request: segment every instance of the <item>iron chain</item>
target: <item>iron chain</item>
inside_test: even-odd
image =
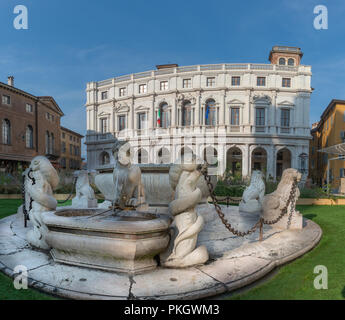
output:
[[[210,177],[206,171],[202,171],[213,203],[216,211],[219,217],[226,228],[232,233],[237,236],[243,237],[250,234],[254,233],[260,227],[260,240],[262,240],[263,224],[272,225],[280,221],[287,213],[289,205],[291,204],[289,217],[288,218],[288,227],[290,226],[293,212],[295,205],[296,200],[295,198],[297,187],[297,180],[295,179],[287,202],[285,207],[281,210],[281,214],[274,220],[270,221],[265,220],[261,217],[257,223],[253,227],[246,231],[241,231],[236,229],[229,223],[224,214],[222,210],[214,193],[214,188]]]

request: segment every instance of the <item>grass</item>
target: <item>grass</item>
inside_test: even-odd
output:
[[[316,300],[345,299],[345,248],[344,244],[345,234],[345,206],[299,206],[298,208],[305,217],[312,220],[321,226],[323,232],[323,236],[318,246],[313,250],[302,257],[287,265],[283,266],[273,278],[261,285],[241,294],[230,297],[230,299],[241,300],[264,300],[271,299],[304,300]],[[316,290],[313,285],[316,275],[313,272],[316,265],[323,265],[327,267],[328,271],[328,290]]]
[[[40,292],[34,289],[22,290],[17,290],[14,288],[12,279],[0,272],[0,301],[3,300],[52,300],[57,299],[53,297]],[[0,199],[0,219],[5,218],[5,217],[17,212],[17,208],[22,204],[22,199]],[[63,204],[63,206],[72,204],[70,200]]]
[[[315,300],[320,299],[345,299],[345,247],[343,243],[345,236],[345,206],[298,206],[298,208],[305,217],[314,221],[321,226],[323,233],[322,240],[316,248],[299,259],[287,265],[283,266],[273,278],[261,285],[241,294],[229,297],[231,299],[239,300],[270,299],[296,299],[300,300],[311,299]],[[30,300],[34,299],[43,300],[54,298],[33,289],[23,290],[18,290],[14,289],[12,281],[10,278],[0,273],[0,300],[8,299],[15,300]],[[313,285],[314,280],[317,275],[313,273],[314,267],[318,265],[325,265],[328,269],[328,290],[316,290]],[[0,200],[0,219],[17,211],[17,207],[21,204],[21,200]],[[63,205],[71,204],[69,202]]]

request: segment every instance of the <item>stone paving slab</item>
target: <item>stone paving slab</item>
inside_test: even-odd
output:
[[[305,228],[301,230],[276,230],[266,226],[264,230],[264,241],[258,242],[258,232],[243,238],[235,237],[223,226],[210,206],[210,216],[217,217],[208,220],[203,231],[199,235],[198,245],[203,244],[207,246],[210,254],[210,260],[206,265],[183,269],[168,269],[159,267],[155,270],[150,272],[132,276],[126,274],[114,273],[55,263],[47,252],[32,249],[25,240],[25,235],[28,230],[23,227],[22,215],[17,214],[0,220],[0,270],[6,274],[13,277],[13,270],[16,265],[25,265],[29,270],[29,286],[61,297],[75,299],[198,299],[213,296],[245,286],[263,277],[277,266],[297,258],[315,247],[321,238],[322,232],[319,226],[310,220],[305,220]],[[238,207],[227,207],[223,206],[226,218],[236,226],[245,229],[257,221],[255,216],[239,216]]]

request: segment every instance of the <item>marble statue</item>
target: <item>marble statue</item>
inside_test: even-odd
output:
[[[281,229],[303,229],[303,218],[301,214],[295,209],[296,202],[300,195],[300,192],[298,188],[298,183],[301,179],[302,175],[298,170],[291,168],[288,169],[284,170],[281,181],[279,183],[277,189],[273,193],[269,194],[264,197],[263,206],[262,217],[267,221],[272,221],[278,218],[284,208],[288,205],[287,212],[283,218],[272,226]],[[291,189],[295,187],[296,189],[295,194],[291,202],[288,203],[290,196]],[[289,221],[289,216],[292,209],[292,214],[290,224]]]
[[[72,205],[73,207],[82,208],[90,208],[97,207],[97,200],[95,197],[94,191],[90,185],[88,171],[86,170],[82,170],[78,171],[75,171],[74,174],[77,179],[76,184],[76,195],[72,200]]]
[[[27,234],[27,241],[33,246],[42,249],[50,249],[49,245],[45,242],[45,235],[48,230],[44,223],[42,221],[42,216],[46,212],[55,210],[57,206],[57,202],[53,195],[53,191],[57,186],[59,182],[59,178],[55,169],[47,158],[43,156],[36,156],[31,162],[29,169],[26,174],[25,180],[26,199],[32,199],[31,206],[27,207],[29,211],[29,217],[33,227]]]
[[[118,140],[114,145],[112,149],[114,156],[115,160],[115,164],[113,172],[113,181],[115,188],[114,204],[121,209],[128,207],[132,207],[144,210],[144,207],[147,207],[145,201],[145,195],[141,177],[141,172],[140,167],[131,163],[130,154],[130,150],[125,146],[126,142]]]
[[[263,180],[263,176],[262,172],[258,170],[253,170],[251,177],[250,184],[245,190],[243,194],[242,199],[239,205],[239,211],[243,212],[254,213],[262,211],[262,205],[265,193],[265,184]]]
[[[195,209],[196,205],[200,202],[202,196],[202,192],[197,186],[198,181],[202,173],[202,170],[206,170],[206,166],[197,163],[197,159],[194,155],[191,161],[183,163],[179,162],[171,167],[169,174],[170,182],[172,188],[175,192],[175,199],[169,204],[169,210],[174,218],[178,233],[174,241],[172,252],[163,262],[163,266],[176,268],[194,266],[192,265],[204,264],[209,258],[208,252],[205,246],[196,247],[198,235],[204,226],[204,221],[203,217],[198,215]]]

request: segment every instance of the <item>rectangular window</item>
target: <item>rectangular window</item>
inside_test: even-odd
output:
[[[215,86],[215,77],[207,77],[207,87],[211,87]]]
[[[139,130],[144,129],[145,129],[146,125],[146,113],[138,113],[138,128]]]
[[[11,97],[7,95],[3,95],[2,98],[2,104],[5,104],[10,105],[11,103]]]
[[[282,87],[291,87],[291,78],[283,78],[282,81]]]
[[[120,131],[125,129],[126,127],[126,116],[124,115],[120,115],[122,116],[118,116],[118,130]]]
[[[124,87],[122,88],[120,88],[119,91],[119,96],[121,96],[121,97],[126,95],[126,88]]]
[[[191,79],[183,79],[183,88],[190,88],[192,87],[192,83]]]
[[[240,86],[240,77],[238,76],[233,76],[232,79],[231,84],[232,82],[232,86]]]
[[[109,92],[105,91],[101,93],[101,98],[102,100],[106,100],[108,97],[108,93]]]
[[[340,134],[341,141],[344,142],[345,138],[345,131],[341,131]]]
[[[343,119],[345,122],[345,112],[344,110]]]
[[[266,77],[257,77],[257,86],[266,86]]]
[[[26,112],[31,113],[33,112],[33,106],[32,105],[27,103],[26,106]]]
[[[344,168],[340,168],[340,178],[344,178]]]
[[[284,127],[289,127],[290,125],[290,110],[288,109],[282,109],[281,112],[281,126]]]
[[[160,84],[160,89],[161,91],[165,91],[168,90],[168,81],[161,81]]]
[[[139,93],[142,94],[147,92],[147,85],[146,84],[142,84],[140,85],[139,86]]]
[[[238,108],[231,108],[231,125],[239,125],[240,123],[240,109]]]
[[[46,115],[46,119],[49,120],[50,120],[50,115],[47,111]]]
[[[62,133],[62,138],[65,139],[65,133]]]
[[[256,108],[256,126],[264,126],[265,124],[265,109],[263,108]]]
[[[100,118],[101,124],[101,133],[103,134],[108,132],[107,119],[108,118],[102,118],[101,120]]]
[[[74,154],[73,153],[73,145],[70,144],[69,146],[70,148],[70,155]]]
[[[62,142],[62,146],[61,150],[62,148],[62,153],[65,153],[66,151],[66,143],[64,142]]]

